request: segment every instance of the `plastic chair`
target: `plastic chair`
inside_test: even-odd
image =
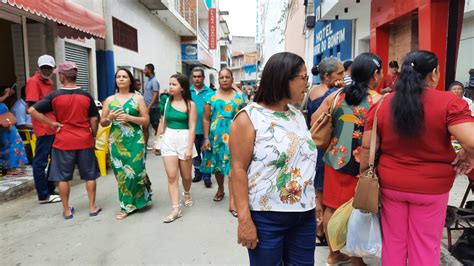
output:
[[[99,131],[96,136],[96,140],[95,153],[97,159],[100,172],[101,176],[106,176],[106,158],[109,151],[108,146],[109,137],[110,131],[110,126],[107,127],[99,129]],[[103,140],[103,143],[98,142],[98,140]]]
[[[23,142],[24,145],[30,145],[33,157],[35,156],[36,138],[36,137],[32,130],[30,129],[18,129],[18,130],[19,133],[23,133],[26,139]]]

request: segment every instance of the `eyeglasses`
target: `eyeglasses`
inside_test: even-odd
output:
[[[305,75],[295,75],[295,77],[298,77],[302,79],[307,83],[309,82],[309,77],[306,73]]]

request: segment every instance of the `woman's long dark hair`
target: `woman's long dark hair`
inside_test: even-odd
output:
[[[185,75],[177,73],[173,75],[169,78],[173,78],[177,80],[183,90],[182,92],[182,96],[185,102],[186,106],[186,113],[189,114],[189,104],[192,100],[190,88],[190,84],[189,80]],[[173,101],[173,95],[170,95],[170,101]]]
[[[348,104],[354,106],[359,105],[364,98],[368,96],[369,84],[371,79],[376,72],[380,72],[382,67],[382,60],[376,55],[372,53],[363,53],[355,58],[351,66],[351,76],[353,83],[345,87],[343,91],[345,94],[345,99]]]
[[[391,113],[393,118],[394,128],[397,133],[401,136],[407,136],[416,135],[421,132],[424,124],[424,110],[421,98],[424,89],[427,85],[424,80],[432,71],[438,67],[438,59],[435,54],[429,51],[415,51],[407,54],[401,68],[401,71],[395,86],[395,93],[391,103]]]
[[[135,93],[134,83],[135,83],[134,77],[132,73],[127,69],[123,68],[120,68],[116,71],[115,76],[115,87],[118,93],[119,89],[116,82],[117,75],[119,71],[125,71],[129,77],[130,81],[129,93]]]

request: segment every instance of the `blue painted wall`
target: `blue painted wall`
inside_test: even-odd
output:
[[[113,51],[96,51],[97,78],[98,86],[98,100],[103,101],[109,96],[115,94],[115,71],[114,56]]]
[[[326,20],[324,21],[320,20],[316,22],[314,30],[314,53],[313,62],[316,66],[323,58],[333,56],[337,57],[342,61],[348,60],[352,58],[352,46],[353,42],[352,38],[353,34],[353,24],[352,20]],[[315,0],[315,14],[320,11],[320,0]],[[313,78],[313,83],[319,83],[320,81],[319,76]]]

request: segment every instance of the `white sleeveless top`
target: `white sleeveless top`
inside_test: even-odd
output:
[[[248,169],[249,200],[250,210],[259,211],[302,212],[315,208],[315,191],[313,182],[316,171],[317,150],[306,124],[303,114],[292,105],[288,105],[289,110],[285,112],[279,112],[264,108],[256,103],[252,103],[241,110],[248,114],[255,130],[256,135],[252,160]]]

